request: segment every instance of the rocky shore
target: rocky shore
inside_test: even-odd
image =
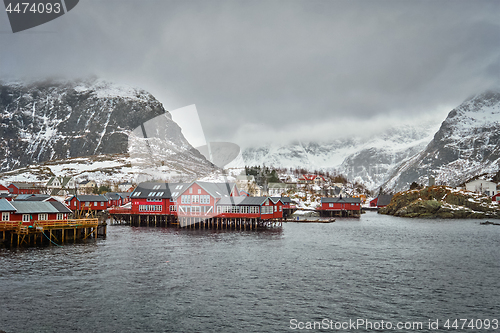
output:
[[[500,205],[496,202],[492,202],[491,198],[487,196],[475,193],[444,186],[433,186],[418,190],[413,190],[401,192],[394,195],[389,205],[380,209],[378,213],[402,217],[453,218],[500,218]]]

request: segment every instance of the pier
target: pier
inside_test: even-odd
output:
[[[57,245],[61,246],[68,242],[74,242],[92,238],[96,239],[99,237],[106,237],[106,232],[107,226],[105,222],[101,222],[96,218],[91,219],[73,219],[42,221],[35,221],[28,225],[18,222],[0,222],[0,228],[1,242],[5,245],[12,247],[51,245]]]
[[[141,226],[154,227],[172,227],[192,229],[212,229],[216,230],[220,229],[239,230],[255,230],[265,228],[278,227],[282,226],[283,219],[263,219],[259,218],[231,217],[205,216],[181,216],[175,215],[147,214],[134,214],[120,213],[110,210],[110,224],[124,224],[137,227]]]

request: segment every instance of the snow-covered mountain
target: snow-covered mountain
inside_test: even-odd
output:
[[[97,79],[72,81],[47,81],[41,82],[0,84],[0,157],[0,171],[7,171],[52,160],[58,160],[79,157],[130,153],[133,164],[142,158],[142,164],[153,165],[180,169],[197,170],[203,175],[213,169],[213,165],[208,161],[186,141],[179,127],[157,99],[146,91],[112,83]]]
[[[437,128],[436,124],[425,123],[412,125],[408,124],[389,129],[378,135],[367,138],[354,137],[334,140],[325,143],[313,142],[306,143],[298,142],[286,145],[276,145],[270,144],[264,147],[256,148],[248,148],[243,151],[243,158],[246,165],[260,165],[264,164],[268,166],[302,168],[310,170],[323,170],[336,171],[345,175],[350,179],[362,182],[370,189],[374,190],[381,186],[392,171],[404,161],[424,149],[431,139]]]
[[[499,170],[500,156],[500,92],[489,92],[479,94],[467,100],[450,112],[445,120],[426,149],[401,164],[392,174],[383,188],[399,190],[406,189],[414,181],[423,184],[427,184],[429,176],[435,177],[436,183],[455,186],[475,176],[485,174],[494,174]]]

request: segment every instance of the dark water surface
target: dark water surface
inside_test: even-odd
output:
[[[301,331],[290,329],[292,319],[304,323],[324,320],[342,322],[359,319],[396,322],[418,321],[423,323],[423,329],[391,330],[427,332],[429,319],[439,319],[440,331],[447,318],[500,319],[500,227],[479,225],[479,220],[425,220],[396,218],[369,212],[358,219],[340,219],[330,224],[284,224],[281,229],[255,232],[164,229],[160,228],[133,228],[126,226],[109,226],[107,239],[81,244],[17,250],[0,249],[0,328],[10,333],[33,332],[272,332]],[[466,328],[449,330],[457,332],[488,331]],[[356,330],[351,328],[336,331],[376,331],[363,327]]]

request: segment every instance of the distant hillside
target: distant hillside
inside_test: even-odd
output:
[[[57,81],[0,84],[0,157],[0,171],[7,171],[53,160],[60,160],[70,158],[111,154],[124,154],[129,153],[131,133],[134,138],[132,148],[147,153],[144,159],[151,160],[158,154],[163,154],[162,161],[154,161],[161,166],[173,161],[187,164],[189,169],[197,165],[202,173],[213,167],[203,156],[193,149],[182,135],[181,130],[158,100],[146,91],[119,85],[100,80],[93,79],[63,82]],[[148,139],[144,139],[145,124],[158,121],[154,119],[160,119],[161,127],[161,137],[156,133],[148,133]],[[158,137],[149,138],[153,134]]]
[[[438,184],[442,183],[452,186],[458,185],[475,176],[485,174],[494,175],[500,168],[500,92],[486,92],[469,99],[450,112],[433,139],[424,150],[399,166],[392,174],[384,185],[384,188],[399,190],[408,189],[410,184],[415,181],[421,184],[427,184],[429,176],[433,176]]]

